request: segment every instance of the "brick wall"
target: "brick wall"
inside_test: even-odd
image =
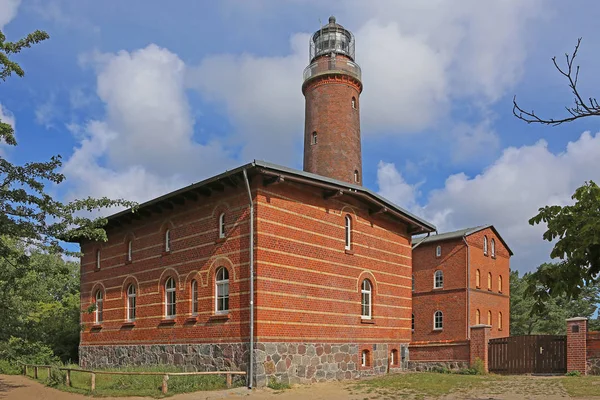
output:
[[[478,360],[484,361],[483,362],[484,369],[487,373],[488,369],[488,342],[490,338],[490,326],[481,324],[471,327],[470,350],[470,364],[472,365]]]
[[[572,318],[567,320],[567,372],[578,371],[583,374],[587,372],[586,357],[587,323],[587,318]]]
[[[362,184],[362,169],[360,123],[360,105],[359,96],[362,89],[362,84],[350,75],[333,74],[322,74],[309,80],[302,88],[306,99],[305,108],[304,170],[324,176],[352,183]],[[341,55],[336,55],[337,62],[343,62],[348,58]],[[317,144],[311,144],[313,132],[317,132]],[[329,63],[329,57],[320,57],[318,62]],[[355,182],[354,176],[354,170],[358,171],[359,182]],[[352,107],[352,97],[356,98],[356,108]]]
[[[469,341],[442,341],[440,342],[412,342],[409,347],[410,361],[460,361],[469,362]]]

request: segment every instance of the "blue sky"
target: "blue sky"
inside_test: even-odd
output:
[[[89,195],[119,197],[142,201],[254,159],[261,159],[301,169],[304,105],[301,90],[302,71],[308,62],[308,36],[332,15],[356,35],[356,57],[363,70],[364,91],[361,98],[364,184],[437,225],[443,231],[493,222],[515,252],[512,267],[527,272],[548,259],[549,246],[541,240],[542,227],[530,227],[526,222],[544,204],[567,204],[574,190],[589,178],[600,182],[598,119],[588,119],[558,127],[527,125],[512,116],[512,97],[516,94],[524,107],[546,115],[559,116],[572,99],[565,82],[554,69],[549,58],[572,51],[578,37],[584,37],[579,58],[581,91],[592,97],[600,84],[598,48],[600,40],[594,32],[600,6],[590,2],[583,8],[551,0],[460,1],[390,1],[242,0],[161,2],[157,1],[36,1],[0,0],[0,26],[10,40],[15,40],[35,29],[45,29],[52,38],[17,56],[27,75],[23,79],[13,78],[2,84],[0,118],[15,124],[19,146],[13,150],[0,145],[0,152],[14,162],[45,159],[61,153],[68,182],[54,191],[65,199]]]

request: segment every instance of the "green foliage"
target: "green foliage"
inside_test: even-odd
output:
[[[39,342],[33,342],[20,338],[14,337],[10,337],[8,341],[4,342],[0,342],[0,359],[4,360],[14,365],[19,363],[42,364],[53,364],[59,361],[50,347]]]
[[[510,332],[514,335],[547,334],[566,334],[566,319],[573,317],[584,317],[591,318],[594,314],[600,301],[600,285],[592,284],[582,288],[577,299],[569,299],[564,293],[547,298],[544,304],[544,312],[540,313],[536,307],[536,301],[528,290],[529,285],[535,284],[534,274],[528,273],[520,277],[517,271],[511,271],[510,280],[510,313]],[[590,319],[590,329],[594,330],[598,325],[598,319]],[[552,267],[548,264],[543,264],[540,269]]]
[[[483,375],[487,374],[484,363],[480,358],[476,358],[472,365],[469,368],[475,371],[475,375]]]
[[[576,202],[572,205],[562,206],[554,205],[540,208],[538,214],[529,220],[530,225],[545,223],[547,228],[543,235],[543,239],[555,243],[550,255],[554,259],[559,259],[559,263],[542,265],[530,278],[526,290],[535,300],[534,307],[537,312],[544,312],[546,303],[552,297],[564,295],[568,299],[577,299],[582,293],[584,287],[595,284],[600,270],[600,188],[591,180],[576,190],[572,197]]]
[[[22,373],[22,367],[18,364],[15,362],[11,362],[7,360],[0,359],[0,374],[13,375],[17,375]]]
[[[278,382],[275,378],[271,378],[269,381],[267,386],[271,389],[276,390],[283,390],[290,389],[290,385],[286,383],[280,382]]]
[[[51,369],[49,376],[46,377],[45,384],[52,387],[56,387],[65,383],[66,379],[66,372],[62,370],[60,370],[57,366],[53,366]]]
[[[451,373],[450,369],[447,368],[442,366],[435,366],[432,368],[432,372],[447,374],[445,373]]]
[[[566,373],[566,376],[576,377],[580,377],[581,375],[582,374],[578,371],[571,371]]]
[[[457,371],[456,374],[463,375],[477,375],[479,374],[477,369],[473,368],[462,368]]]

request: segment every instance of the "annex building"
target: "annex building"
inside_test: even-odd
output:
[[[251,378],[250,384],[262,386],[271,378],[290,383],[304,383],[385,373],[406,366],[412,340],[462,339],[469,329],[465,315],[474,315],[478,295],[502,305],[492,309],[503,314],[508,335],[508,265],[509,250],[493,227],[436,242],[436,227],[363,187],[360,124],[361,69],[355,62],[355,36],[333,18],[310,38],[310,62],[304,73],[302,91],[306,100],[303,172],[257,160],[141,204],[136,212],[127,209],[108,218],[106,243],[82,241],[81,280],[82,329],[79,365],[90,368],[129,365],[173,364],[192,370],[245,370]],[[481,247],[482,234],[495,241],[497,255],[488,269],[496,276],[502,269],[504,293],[488,293],[475,287],[474,269],[478,264],[485,287],[488,264],[476,260],[474,248]],[[450,309],[442,297],[460,294],[468,300]],[[444,272],[444,288],[430,288],[438,269]],[[434,326],[437,310],[445,313],[440,326]],[[435,245],[442,248],[440,256],[432,257]],[[428,238],[413,242],[413,236],[427,234]],[[463,249],[457,243],[464,239],[470,244]],[[481,307],[482,320],[488,308]],[[423,302],[427,296],[439,296]]]

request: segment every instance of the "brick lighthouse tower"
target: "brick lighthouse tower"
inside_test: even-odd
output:
[[[305,97],[304,171],[360,185],[362,184],[362,165],[359,108],[359,96],[362,91],[361,72],[360,67],[354,62],[355,54],[355,42],[353,34],[337,23],[334,16],[329,18],[329,23],[313,34],[310,41],[310,64],[304,71],[302,90]]]

